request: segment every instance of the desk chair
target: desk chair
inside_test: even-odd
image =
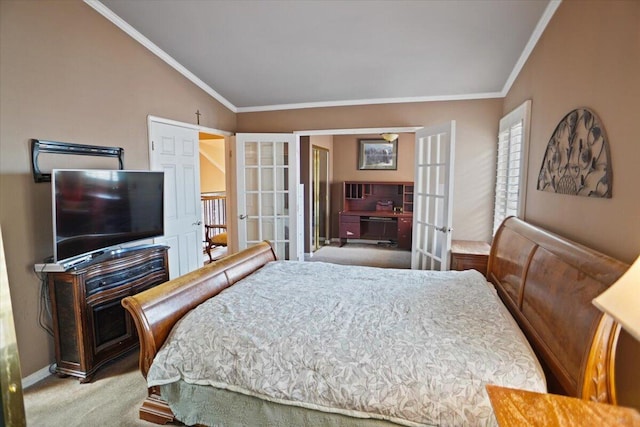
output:
[[[213,258],[211,253],[212,249],[219,247],[227,247],[227,231],[226,233],[227,226],[223,224],[224,225],[205,225],[205,251],[209,258],[210,262],[212,262]]]

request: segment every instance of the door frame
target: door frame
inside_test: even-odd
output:
[[[174,120],[152,115],[147,115],[147,125],[152,121],[154,122],[185,127],[194,129],[204,133],[209,133],[211,134],[225,136],[225,137],[234,135],[233,132],[212,128],[196,124]]]
[[[366,135],[388,133],[414,133],[418,130],[423,128],[425,126],[389,127],[352,128],[336,129],[324,129],[304,130],[294,131],[293,133],[301,137],[304,136],[325,136],[348,135]],[[309,246],[311,247],[311,237],[312,227],[310,223],[309,227],[304,229],[304,240],[309,242]],[[310,212],[302,212],[305,217],[312,215]],[[313,252],[310,247],[310,252],[304,255],[312,256]]]
[[[195,131],[205,133],[223,136],[225,140],[225,153],[228,153],[229,137],[234,134],[228,131],[217,129],[195,124],[174,120],[152,115],[147,115],[147,122],[148,157],[148,168],[151,169],[152,159],[152,141],[150,131],[152,123],[156,123],[182,127],[195,130]],[[227,194],[227,206],[229,207],[230,202],[229,197],[233,193],[229,191],[230,186],[229,167],[229,156],[225,155],[225,170],[227,171],[225,174],[225,190]],[[233,234],[228,231],[230,236]],[[198,166],[199,164],[199,155],[198,157]],[[201,222],[204,218],[200,218]]]
[[[370,134],[393,133],[412,133],[424,127],[425,126],[410,126],[406,127],[385,127],[363,128],[328,129],[294,131],[293,133],[302,136],[329,135],[351,135]]]
[[[331,182],[329,181],[331,165],[331,153],[329,149],[318,145],[311,144],[311,173],[310,198],[311,212],[309,212],[311,233],[310,246],[310,252],[314,252],[325,244],[326,240],[330,238],[330,225],[331,221],[330,202],[330,192]],[[317,178],[320,173],[320,160],[316,161],[316,153],[325,153],[327,162],[326,173],[327,177],[326,188],[326,194],[324,198],[319,196],[318,192],[319,190],[320,182]],[[317,220],[318,224],[323,216],[324,224],[324,229],[322,232],[325,240],[321,243],[317,242],[320,236],[320,229],[315,226]],[[325,211],[323,215],[319,215],[321,211]]]

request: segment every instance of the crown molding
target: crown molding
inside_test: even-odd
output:
[[[297,109],[320,108],[346,106],[370,105],[383,104],[408,103],[444,101],[452,101],[482,99],[499,98],[504,96],[499,92],[493,92],[491,93],[481,93],[475,94],[453,95],[430,96],[416,97],[386,98],[353,100],[316,102],[285,104],[250,107],[238,107],[236,112],[241,113],[288,110]]]

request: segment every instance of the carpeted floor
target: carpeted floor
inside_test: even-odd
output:
[[[306,261],[319,261],[350,265],[358,265],[388,268],[411,269],[411,251],[397,249],[393,245],[370,243],[348,243],[341,247],[336,243],[321,248],[308,257]]]
[[[155,424],[140,420],[138,416],[139,407],[147,395],[146,383],[138,369],[138,350],[132,352],[104,366],[97,371],[92,382],[83,384],[73,377],[60,378],[53,375],[24,390],[24,398],[27,426],[38,427],[77,427],[96,426],[115,427],[138,426],[155,426]]]

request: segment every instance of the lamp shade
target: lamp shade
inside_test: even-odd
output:
[[[383,139],[389,142],[392,142],[398,139],[399,135],[396,133],[382,133],[381,136]]]
[[[628,332],[636,339],[640,341],[640,255],[627,271],[612,285],[608,289],[593,300],[593,304],[601,310],[614,318]]]

